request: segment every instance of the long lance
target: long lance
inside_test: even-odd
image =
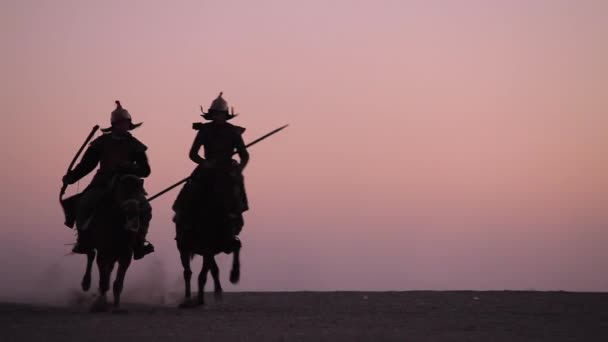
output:
[[[82,152],[83,150],[99,128],[99,125],[95,125],[79,149],[69,165],[67,172],[69,173],[72,169],[76,161]],[[67,184],[63,184],[61,188],[59,198],[61,202],[63,196],[64,195],[67,188]]]
[[[154,195],[148,198],[147,201],[150,202],[160,196],[171,190],[190,179],[190,176],[181,180],[165,189]],[[272,131],[253,141],[249,143],[245,146],[247,148],[257,143],[278,132],[282,130],[287,127],[288,127],[288,125],[284,125]],[[233,155],[237,153],[236,150],[233,154]]]

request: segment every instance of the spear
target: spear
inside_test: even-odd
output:
[[[150,202],[160,196],[171,190],[190,179],[190,176],[179,181],[165,189],[147,199],[149,203]],[[257,143],[278,132],[282,130],[287,127],[289,126],[287,124],[276,129],[249,143],[245,146],[247,148]],[[236,150],[233,154],[233,155],[237,153]]]

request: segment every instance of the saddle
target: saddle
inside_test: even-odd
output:
[[[82,194],[80,193],[64,199],[60,201],[64,214],[64,225],[72,229],[74,228],[78,212],[79,201],[80,201]]]

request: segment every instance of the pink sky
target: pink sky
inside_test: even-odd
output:
[[[318,1],[6,1],[0,3],[0,39],[2,43],[0,97],[3,109],[1,218],[0,271],[14,280],[0,285],[0,292],[42,279],[51,270],[77,287],[85,258],[66,255],[73,233],[62,225],[62,214],[57,199],[62,174],[92,125],[108,126],[114,100],[120,99],[136,120],[146,122],[134,134],[148,145],[153,175],[146,181],[148,191],[153,194],[188,174],[195,165],[186,156],[195,134],[190,125],[199,119],[198,105],[207,107],[220,90],[241,115],[234,122],[247,128],[246,142],[288,122],[290,128],[251,149],[251,163],[245,173],[251,205],[243,235],[243,282],[233,290],[553,289],[608,292],[608,211],[608,114],[608,3],[601,1]],[[173,240],[171,204],[177,194],[176,190],[155,201],[150,237],[159,252],[134,265],[126,286],[145,283],[154,272],[169,289],[181,290],[181,267]],[[229,258],[222,256],[223,277],[228,274]]]

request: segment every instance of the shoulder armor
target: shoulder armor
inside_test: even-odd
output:
[[[103,133],[103,134],[92,141],[90,142],[90,146],[94,147],[101,146],[109,138],[111,133]]]
[[[132,136],[131,135],[131,140],[134,146],[134,148],[136,152],[144,152],[147,150],[147,146],[145,145],[136,138]]]
[[[238,126],[234,126],[236,131],[238,135],[242,135],[245,132],[246,128]]]
[[[237,135],[241,135],[245,132],[246,128],[230,124],[231,123],[227,123],[234,131]]]

